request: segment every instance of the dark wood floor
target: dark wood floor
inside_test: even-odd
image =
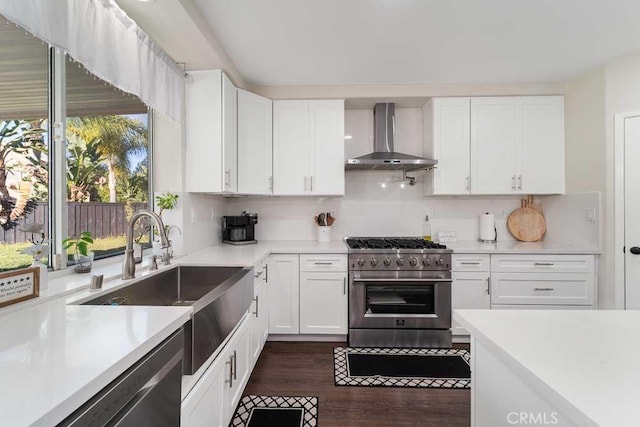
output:
[[[333,347],[347,344],[333,343],[299,343],[267,342],[245,390],[245,394],[264,395],[315,396],[319,397],[319,423],[321,427],[336,426],[470,426],[470,390],[397,388],[385,387],[335,387],[333,373]],[[464,345],[456,345],[457,348],[469,348]]]

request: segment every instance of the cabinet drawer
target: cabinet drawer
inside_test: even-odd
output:
[[[493,255],[491,258],[491,272],[537,272],[560,273],[594,273],[594,257],[591,255]]]
[[[490,290],[491,294],[491,304],[534,305],[538,304],[563,305],[593,305],[594,276],[590,274],[559,274],[553,273],[537,274],[515,273],[492,273]]]
[[[300,271],[309,272],[327,271],[336,272],[347,272],[347,256],[340,254],[322,254],[318,255],[308,254],[300,255]]]
[[[471,271],[486,272],[490,271],[490,255],[486,254],[477,254],[479,255],[469,254],[460,255],[452,254],[452,271]]]

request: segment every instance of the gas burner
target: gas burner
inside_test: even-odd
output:
[[[362,250],[371,249],[384,249],[388,250],[409,249],[416,249],[420,250],[427,249],[438,249],[442,250],[446,249],[446,246],[419,238],[347,238],[346,242],[350,249],[358,249]]]

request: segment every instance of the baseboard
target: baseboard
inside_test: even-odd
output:
[[[267,341],[284,342],[347,342],[347,335],[308,335],[310,334],[302,335],[287,335],[273,334],[268,336]]]
[[[466,335],[454,335],[452,338],[452,342],[455,343],[470,343],[470,336]]]

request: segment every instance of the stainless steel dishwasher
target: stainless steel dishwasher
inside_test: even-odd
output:
[[[78,426],[159,427],[175,427],[180,425],[181,389],[184,332],[181,328],[146,355],[62,422],[58,426]]]

